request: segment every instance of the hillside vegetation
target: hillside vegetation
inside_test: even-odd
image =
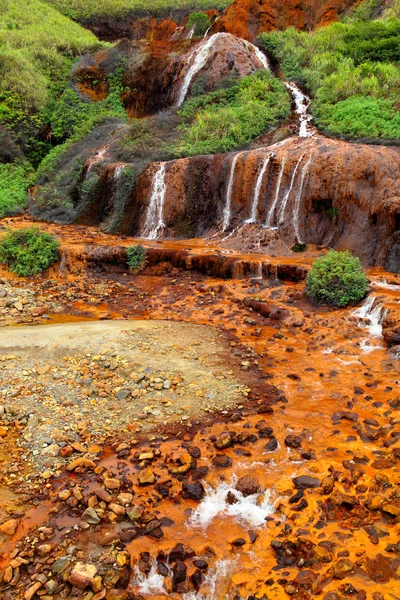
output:
[[[261,41],[266,49],[279,63],[284,78],[295,82],[306,88],[312,98],[311,110],[320,129],[334,135],[358,139],[362,138],[394,140],[400,139],[400,103],[399,99],[400,79],[400,20],[396,4],[380,19],[370,21],[368,7],[372,10],[376,3],[369,2],[351,17],[310,33],[300,32],[292,28],[282,32],[277,31],[261,35]]]
[[[48,3],[52,5],[65,15],[71,18],[79,21],[101,16],[117,17],[132,16],[139,14],[166,16],[172,11],[185,10],[189,11],[218,9],[224,9],[231,3],[230,0],[154,0],[150,3],[146,0],[47,0]]]

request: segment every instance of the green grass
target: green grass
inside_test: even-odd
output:
[[[20,276],[29,276],[38,274],[45,270],[52,264],[58,260],[59,254],[59,243],[53,236],[46,232],[41,232],[39,227],[33,227],[9,231],[0,241],[0,264],[4,264],[9,266],[9,270]]]
[[[307,295],[315,301],[333,306],[344,307],[358,302],[364,298],[369,288],[368,284],[368,280],[361,266],[360,259],[349,252],[338,252],[332,250],[322,258],[315,260],[307,277],[306,288]]]
[[[82,53],[98,48],[100,44],[95,36],[72,21],[44,2],[37,0],[2,0],[6,9],[1,13],[0,28],[0,117],[4,120],[9,112],[14,113],[19,110],[28,115],[36,113],[45,107],[50,97],[49,91],[51,79],[57,78],[59,72],[64,69],[68,60]]]
[[[386,19],[368,21],[366,12],[357,13],[343,22],[321,28],[312,33],[299,32],[291,28],[283,32],[274,31],[269,34],[262,34],[260,38],[265,47],[279,62],[284,78],[297,82],[308,90],[312,98],[311,110],[319,127],[329,133],[356,138],[381,138],[391,140],[399,140],[399,104],[398,91],[400,87],[400,19],[395,16],[395,7]]]
[[[27,197],[27,187],[32,183],[33,173],[31,166],[27,163],[16,163],[12,164],[0,164],[0,217],[18,212],[18,210],[25,206]]]
[[[119,17],[123,17],[128,15],[132,16],[137,13],[158,16],[164,16],[173,11],[181,10],[194,11],[214,9],[224,9],[231,3],[230,0],[154,0],[150,3],[146,0],[45,0],[50,4],[67,16],[78,21],[100,16]]]
[[[284,85],[268,71],[261,70],[254,74],[243,78],[236,84],[226,89],[216,91],[187,100],[178,114],[185,123],[181,126],[182,137],[175,145],[174,150],[176,155],[183,156],[222,152],[226,152],[247,144],[268,128],[278,123],[289,115],[291,102]]]

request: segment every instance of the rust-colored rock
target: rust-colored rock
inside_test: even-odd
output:
[[[226,31],[243,38],[254,41],[261,32],[267,32],[277,29],[285,29],[292,26],[298,29],[308,30],[331,23],[352,6],[356,4],[355,0],[323,0],[319,2],[315,0],[303,0],[299,2],[295,0],[287,0],[283,3],[276,0],[235,0],[227,9],[222,18],[216,21],[213,31]]]

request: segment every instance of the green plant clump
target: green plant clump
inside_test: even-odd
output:
[[[23,208],[26,202],[27,196],[26,188],[32,183],[33,172],[29,164],[25,163],[4,164],[0,164],[0,217],[8,215],[14,214]]]
[[[45,0],[50,4],[57,8],[60,12],[69,17],[78,21],[92,18],[97,16],[120,17],[148,14],[152,16],[167,16],[172,10],[176,11],[181,10],[192,10],[224,9],[229,5],[231,0],[154,0],[150,3],[146,0]]]
[[[221,152],[225,152],[247,144],[269,127],[273,126],[288,116],[291,104],[289,96],[283,84],[268,71],[262,70],[243,78],[236,84],[226,89],[219,90],[187,100],[179,112],[179,116],[183,119],[181,140],[175,145],[175,154],[179,156],[187,156]]]
[[[398,91],[400,87],[400,19],[394,10],[377,20],[368,20],[366,10],[374,11],[374,2],[362,3],[363,11],[354,11],[353,16],[347,17],[344,21],[320,28],[311,33],[301,32],[291,28],[284,31],[274,31],[268,34],[261,34],[260,41],[266,49],[280,64],[284,79],[291,80],[305,87],[312,97],[311,110],[317,124],[322,131],[346,138],[400,140],[400,116]]]
[[[46,232],[43,232],[37,227],[9,230],[5,236],[0,241],[0,264],[8,265],[10,271],[20,276],[27,276],[36,275],[42,272],[52,264],[58,260],[59,254],[59,243],[53,236]]]
[[[194,12],[189,15],[187,26],[188,29],[193,29],[194,36],[197,37],[203,36],[206,32],[210,25],[210,20],[207,14],[202,12]]]
[[[127,264],[129,268],[132,272],[137,273],[143,269],[146,263],[146,256],[147,252],[145,248],[141,245],[134,245],[127,248],[127,255],[128,257]]]
[[[347,251],[343,252],[338,252],[332,250],[322,258],[315,260],[308,275],[306,285],[306,294],[315,301],[333,306],[344,307],[358,302],[364,298],[368,290],[368,281],[360,262],[359,258]]]

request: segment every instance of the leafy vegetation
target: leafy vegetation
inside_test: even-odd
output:
[[[41,0],[3,0],[4,8],[1,12],[0,29],[0,121],[11,126],[24,124],[32,127],[40,122],[40,114],[45,108],[62,81],[65,86],[65,80],[68,75],[73,58],[84,52],[92,51],[101,46],[94,35],[69,19]]]
[[[359,258],[353,255],[349,252],[338,252],[332,250],[322,258],[315,260],[307,277],[306,292],[314,301],[334,306],[342,307],[359,302],[360,300],[364,298],[368,290],[368,280],[362,268]]]
[[[37,227],[14,230],[9,230],[3,239],[0,240],[0,263],[8,265],[10,271],[15,273],[20,276],[27,276],[39,274],[59,259],[59,243],[53,236],[46,232],[43,232]]]
[[[132,16],[137,13],[140,14],[149,14],[159,16],[165,16],[172,10],[184,10],[197,11],[211,9],[221,9],[225,8],[230,4],[230,0],[152,0],[151,4],[146,0],[45,0],[50,4],[57,8],[60,12],[69,17],[78,21],[104,15],[111,17],[117,17]]]
[[[26,188],[32,183],[33,173],[32,169],[28,162],[23,163],[5,164],[0,164],[0,217],[14,214],[20,210],[25,206],[27,195]]]
[[[267,128],[287,117],[290,111],[290,99],[286,90],[282,83],[266,70],[260,70],[254,74],[243,78],[234,85],[226,89],[219,90],[187,100],[178,114],[184,122],[181,127],[182,138],[174,147],[176,155],[185,156],[208,153],[225,152],[246,144],[259,135]]]
[[[206,13],[202,12],[195,12],[190,14],[188,19],[187,28],[191,30],[193,29],[194,36],[197,37],[203,36],[206,32],[210,25],[210,21],[209,17]]]
[[[400,124],[398,91],[400,87],[400,20],[393,11],[381,20],[368,20],[376,6],[375,0],[369,0],[356,9],[351,17],[310,33],[300,32],[290,28],[283,32],[276,31],[261,35],[262,44],[280,63],[284,78],[292,80],[305,87],[312,96],[311,110],[319,127],[333,134],[355,138],[367,138],[400,139]]]
[[[146,249],[141,245],[134,245],[127,248],[127,254],[128,258],[127,263],[129,268],[132,272],[136,273],[143,269],[146,263]]]

